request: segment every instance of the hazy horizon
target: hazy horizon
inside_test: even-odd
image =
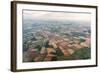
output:
[[[68,13],[70,12],[61,12],[57,11],[59,12],[45,11],[33,11],[27,10],[23,10],[24,21],[25,20],[31,20],[29,19],[36,20],[47,20],[47,21],[51,20],[55,20],[60,21],[58,20],[62,21],[66,20],[67,21],[76,21],[89,22],[91,21],[91,13],[78,13],[74,12],[76,13],[72,12]]]

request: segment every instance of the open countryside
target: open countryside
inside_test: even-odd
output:
[[[91,26],[90,19],[90,14],[88,13],[68,13],[58,12],[34,11],[30,11],[24,10],[23,13],[23,62],[36,62],[51,61],[55,61],[72,60],[81,60],[90,59],[91,57],[91,29],[90,24]]]

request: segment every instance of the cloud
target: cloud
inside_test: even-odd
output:
[[[43,11],[28,11],[24,10],[23,13],[24,18],[29,19],[39,19],[40,21],[40,19],[44,20],[42,19],[47,20],[69,20],[72,21],[70,20],[77,21],[91,21],[91,14],[87,13],[78,13],[74,12],[76,13],[72,12],[57,12]]]

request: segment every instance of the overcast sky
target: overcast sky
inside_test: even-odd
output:
[[[91,18],[91,14],[89,13],[78,13],[74,12],[76,13],[72,12],[57,12],[43,11],[31,11],[25,10],[24,9],[23,14],[24,19],[33,19],[46,20],[64,20],[77,21],[83,21],[88,22],[86,21],[90,22]]]

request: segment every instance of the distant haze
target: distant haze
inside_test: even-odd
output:
[[[58,20],[63,21],[65,20],[70,21],[78,21],[91,22],[91,13],[78,13],[74,12],[76,13],[72,12],[66,12],[68,11],[64,12],[61,12],[57,11],[59,12],[45,11],[34,11],[24,10],[23,13],[24,19],[27,20],[27,19],[30,20],[28,19],[35,20],[33,19],[38,20],[56,20],[60,21]]]

